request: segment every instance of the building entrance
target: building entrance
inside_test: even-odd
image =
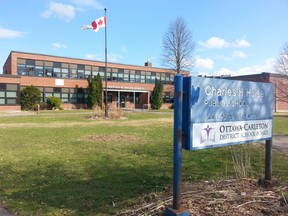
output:
[[[122,92],[121,91],[120,102],[120,107],[122,108],[126,108],[126,94]]]

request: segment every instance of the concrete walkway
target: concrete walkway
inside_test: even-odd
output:
[[[11,213],[5,209],[0,207],[0,216],[16,216],[16,215]]]
[[[274,133],[273,137],[272,148],[281,152],[288,154],[288,136],[280,135],[275,135]]]

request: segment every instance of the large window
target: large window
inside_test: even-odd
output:
[[[19,104],[18,94],[19,85],[15,84],[10,84],[0,83],[0,105],[15,105]]]

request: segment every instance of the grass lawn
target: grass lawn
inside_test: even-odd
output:
[[[151,113],[147,112],[139,113],[124,113],[128,118],[117,120],[92,120],[88,118],[92,113],[88,111],[58,111],[54,112],[43,112],[37,115],[0,116],[0,206],[6,207],[21,216],[74,215],[80,216],[105,215],[112,215],[142,200],[147,200],[161,192],[164,187],[172,185],[173,125],[173,113]],[[235,176],[229,147],[195,151],[183,151],[182,181],[192,181],[233,177]],[[264,148],[257,145],[250,145],[253,170],[251,174],[254,178],[264,177]],[[273,153],[273,175],[283,181],[288,183],[288,161],[286,155]],[[275,133],[287,134],[288,117],[275,117],[274,124]],[[241,148],[241,145],[234,148]]]

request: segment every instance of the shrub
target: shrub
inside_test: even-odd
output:
[[[61,103],[62,105],[61,99],[58,98],[54,96],[51,96],[47,98],[47,104],[51,106],[53,110],[54,109],[61,109]]]
[[[21,109],[24,110],[37,110],[37,105],[40,104],[41,97],[41,93],[39,89],[31,85],[24,88],[20,93],[20,101]]]

